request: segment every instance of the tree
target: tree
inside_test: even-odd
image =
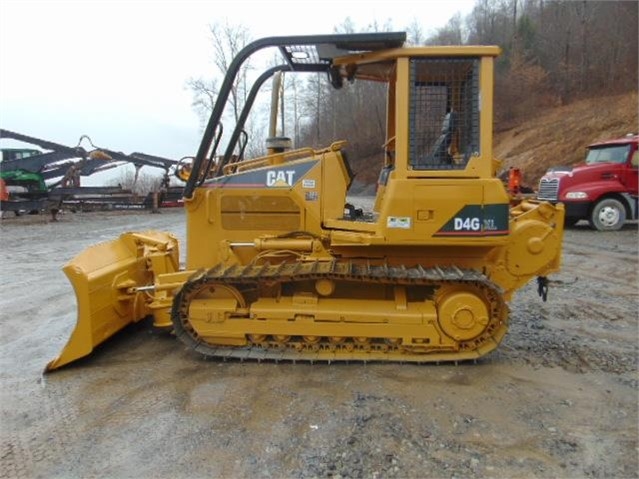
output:
[[[427,40],[427,44],[432,45],[459,45],[463,44],[462,18],[459,12],[452,17],[444,27],[437,29],[436,33]]]
[[[498,98],[496,105],[498,117],[511,119],[520,114],[534,113],[535,104],[539,108],[556,99],[565,104],[584,97],[636,90],[638,81],[638,2],[623,1],[509,0],[478,0],[472,12],[465,20],[469,44],[497,44],[504,50],[496,64],[496,84],[506,98]],[[453,30],[450,23],[428,39],[428,43],[457,43],[458,38],[449,39]],[[521,107],[527,103],[532,109]]]
[[[147,171],[141,170],[137,168],[133,169],[127,168],[121,171],[119,176],[109,181],[112,186],[121,186],[123,189],[131,191],[137,195],[144,196],[151,192],[159,191],[162,180],[162,174],[153,174]]]
[[[203,128],[213,108],[218,92],[218,84],[217,79],[191,78],[187,82],[187,86],[191,89],[193,96],[192,106],[199,117]]]
[[[204,126],[211,112],[219,93],[218,78],[223,78],[226,74],[231,63],[237,55],[251,40],[249,32],[245,26],[215,23],[210,28],[213,50],[213,62],[217,71],[217,77],[211,78],[190,78],[187,82],[187,87],[191,89],[193,96],[192,106],[199,115]],[[248,95],[248,75],[251,69],[250,60],[247,60],[242,66],[236,80],[231,89],[229,99],[233,124],[237,123],[239,115]]]
[[[499,94],[495,96],[495,116],[498,121],[515,121],[520,117],[535,114],[536,110],[558,102],[566,103],[587,96],[636,90],[638,81],[637,2],[624,1],[508,0],[477,0],[473,11],[464,18],[458,13],[428,38],[424,37],[421,26],[415,20],[408,28],[408,44],[455,45],[467,44],[498,45],[503,50],[496,63],[495,81]],[[323,147],[338,139],[347,139],[351,159],[376,153],[385,139],[385,92],[380,85],[365,82],[347,83],[339,90],[334,89],[324,74],[312,73],[305,75],[285,75],[283,88],[285,108],[278,124],[279,134],[293,137],[295,146]],[[242,27],[215,24],[211,28],[217,74],[214,78],[190,80],[189,86],[193,92],[193,106],[203,117],[207,117],[218,94],[219,80],[226,72],[232,59],[249,41],[248,31]],[[263,155],[266,129],[267,107],[257,103],[245,128],[249,136],[247,156]],[[251,73],[250,65],[245,65],[230,95],[231,109],[227,118],[236,122],[247,95],[247,83]],[[347,18],[334,28],[334,33],[355,33],[357,27],[351,18]],[[392,24],[388,21],[383,24],[374,21],[364,31],[392,31]],[[271,67],[282,61],[273,59]]]
[[[414,19],[411,23],[406,29],[407,33],[407,43],[415,46],[424,45],[425,39],[421,25]]]

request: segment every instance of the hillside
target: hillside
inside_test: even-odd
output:
[[[623,136],[629,133],[637,133],[639,129],[637,91],[629,94],[607,97],[591,98],[548,110],[514,126],[496,125],[494,141],[494,155],[502,160],[504,169],[512,166],[519,167],[522,171],[525,183],[535,188],[539,179],[550,165],[572,165],[583,160],[586,146],[597,141]]]
[[[627,94],[605,97],[592,98],[549,109],[526,120],[515,123],[495,125],[494,144],[494,155],[503,161],[502,170],[515,166],[522,170],[525,184],[535,189],[540,178],[551,165],[573,165],[583,160],[586,146],[596,141],[614,138],[639,131],[638,106],[637,92]],[[380,153],[374,157],[351,158],[351,165],[356,175],[351,194],[370,195],[374,193],[379,170],[369,166],[382,163],[381,148]]]

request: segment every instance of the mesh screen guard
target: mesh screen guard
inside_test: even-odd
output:
[[[437,58],[435,59],[413,59],[410,66],[411,84],[409,120],[410,126],[410,166],[415,170],[441,170],[464,169],[473,154],[478,154],[480,150],[479,137],[479,74],[480,60],[476,58]]]

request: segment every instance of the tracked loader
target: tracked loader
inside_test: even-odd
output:
[[[78,311],[77,327],[59,357],[46,366],[51,371],[82,357],[125,326],[152,315],[155,327],[171,330],[182,343],[200,355],[226,358],[325,361],[345,360],[427,362],[474,360],[496,349],[508,330],[508,302],[516,291],[537,276],[540,295],[546,296],[549,274],[560,269],[564,207],[532,200],[513,201],[496,173],[501,163],[492,157],[493,65],[500,49],[492,46],[404,47],[404,32],[262,38],[246,46],[231,63],[189,173],[184,195],[187,224],[186,265],[181,268],[176,237],[167,232],[129,232],[112,241],[88,248],[63,267],[76,292]],[[287,74],[322,72],[335,88],[350,89],[349,82],[374,82],[386,93],[385,140],[378,164],[369,166],[380,171],[374,206],[363,212],[346,204],[351,179],[348,138],[338,138],[323,147],[291,147],[285,138],[270,138],[265,156],[244,160],[241,147],[244,124],[261,84],[281,71]],[[223,136],[221,121],[231,89],[244,62],[253,54],[271,46],[279,50],[283,63],[267,70],[257,79],[223,154],[217,151]],[[367,118],[354,118],[364,128]]]

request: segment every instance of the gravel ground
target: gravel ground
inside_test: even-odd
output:
[[[0,355],[0,477],[57,478],[343,477],[364,478],[560,477],[634,478],[638,476],[638,239],[636,222],[618,232],[600,233],[581,226],[566,232],[563,271],[555,276],[547,304],[538,299],[534,282],[517,293],[511,304],[511,329],[498,351],[475,364],[447,365],[375,364],[303,364],[206,361],[187,351],[174,338],[153,332],[146,322],[131,327],[80,363],[43,377],[42,368],[62,349],[75,323],[75,299],[60,267],[83,248],[128,230],[164,229],[185,238],[183,212],[164,210],[161,214],[101,213],[60,215],[60,221],[52,224],[45,216],[3,219],[0,226],[2,276]]]

